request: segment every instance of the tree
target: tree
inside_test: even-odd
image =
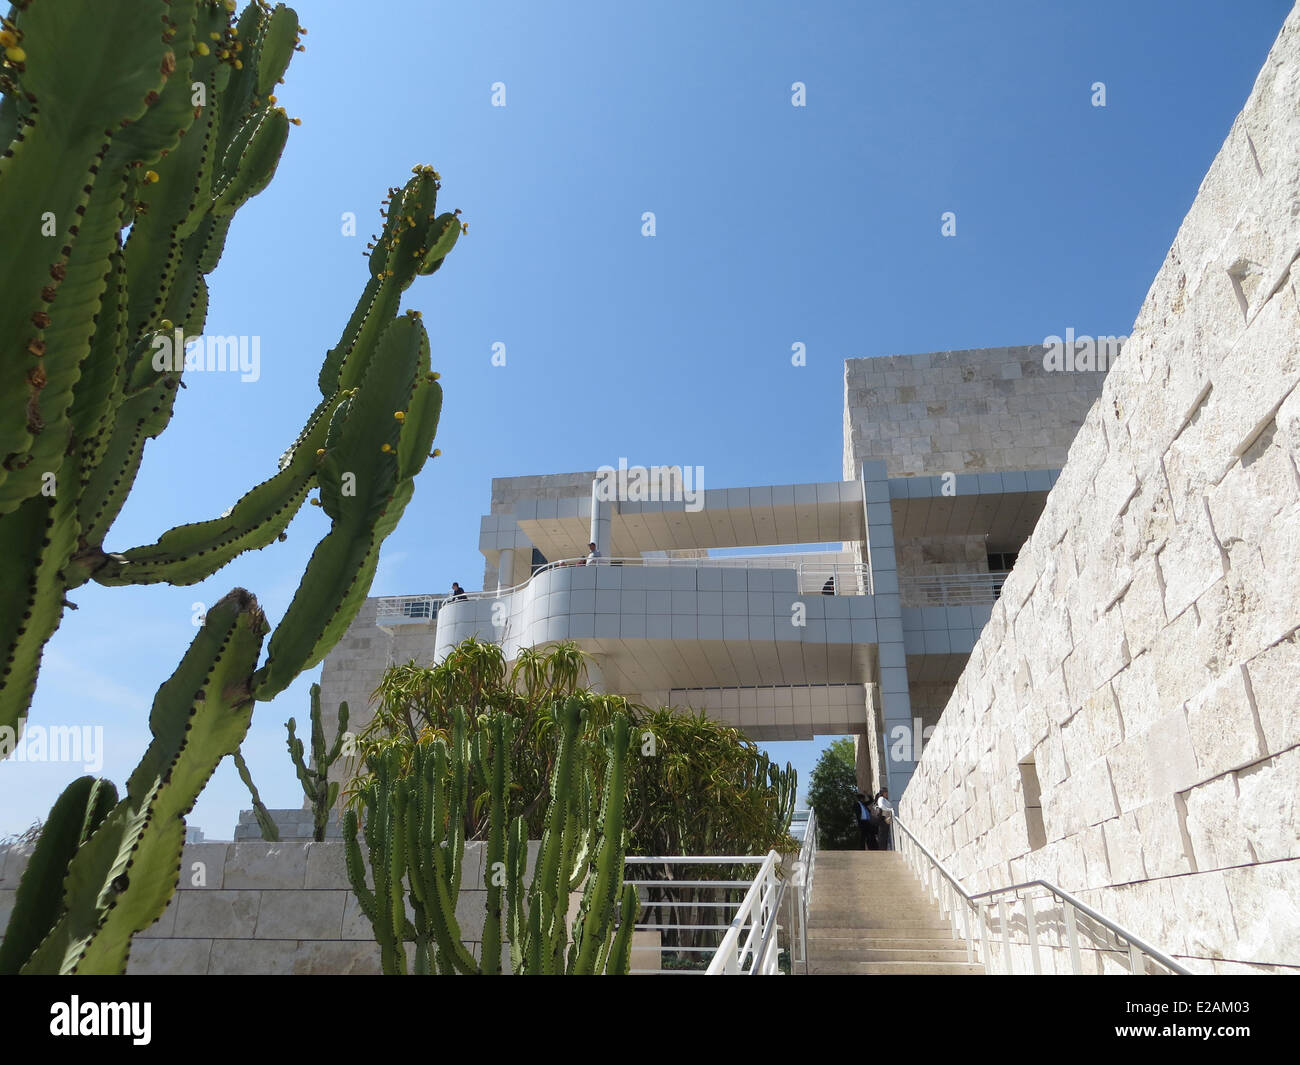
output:
[[[856,777],[856,763],[853,740],[841,738],[834,741],[822,754],[812,772],[808,801],[816,815],[819,849],[856,849],[858,845],[857,819],[854,810],[854,799],[859,789]]]

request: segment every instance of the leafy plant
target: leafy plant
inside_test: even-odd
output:
[[[856,849],[858,845],[858,824],[854,804],[858,788],[853,741],[848,738],[841,738],[834,741],[824,750],[811,774],[808,802],[816,814],[819,850]]]

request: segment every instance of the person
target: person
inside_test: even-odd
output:
[[[860,849],[869,850],[876,849],[873,829],[872,814],[866,795],[858,791],[855,796],[855,806],[858,822],[860,845]]]
[[[462,601],[467,599],[466,594],[458,582],[453,581],[451,595],[448,601],[453,602]]]
[[[889,799],[887,787],[880,791],[876,797],[876,803],[881,815],[878,833],[878,850],[891,850],[891,826],[894,813],[894,809]]]
[[[595,542],[589,542],[589,553],[586,558],[586,565],[591,565],[596,564],[596,560],[602,557]]]

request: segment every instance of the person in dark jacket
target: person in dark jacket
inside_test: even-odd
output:
[[[855,798],[855,808],[858,821],[860,849],[869,850],[876,850],[876,830],[873,824],[872,812],[865,793],[857,792]]]

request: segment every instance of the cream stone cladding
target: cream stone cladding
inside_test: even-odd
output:
[[[1300,9],[1292,9],[1250,96],[1204,180],[1096,403],[1089,410],[1036,528],[1023,550],[902,800],[900,817],[972,893],[1038,877],[1053,881],[1197,971],[1300,971],[1300,469]],[[1042,838],[1029,835],[1022,781],[1041,788]]]
[[[1043,368],[1044,347],[1037,345],[847,359],[844,376],[845,419],[843,477],[856,480],[863,460],[884,460],[889,477],[1059,468],[1106,374],[1099,372],[1048,372]]]

